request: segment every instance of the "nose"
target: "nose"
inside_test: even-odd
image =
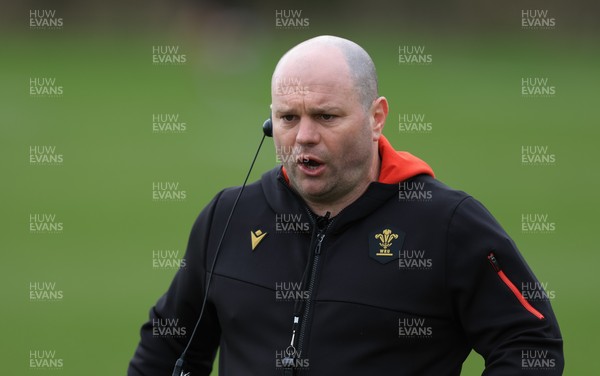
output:
[[[317,145],[320,141],[320,133],[319,124],[310,117],[308,116],[303,116],[297,126],[298,127],[298,131],[296,135],[296,143],[303,146],[312,145]]]

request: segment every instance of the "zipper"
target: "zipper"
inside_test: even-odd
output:
[[[315,250],[310,253],[308,264],[312,263],[307,283],[304,285],[308,292],[308,299],[305,301],[300,310],[295,312],[293,321],[291,342],[288,348],[290,352],[284,361],[285,366],[284,371],[284,376],[294,376],[297,372],[294,365],[294,360],[298,355],[301,356],[304,346],[307,327],[311,317],[311,305],[314,293],[318,270],[323,244],[327,230],[335,219],[329,219],[330,214],[328,211],[325,216],[316,216],[306,204],[288,184],[283,177],[279,177],[279,181],[302,203],[309,217],[317,229],[316,240],[314,248],[311,241],[310,249]],[[344,210],[343,208],[338,215]]]
[[[283,360],[284,370],[284,376],[293,376],[297,374],[295,363],[295,359],[302,356],[303,346],[310,315],[310,310],[312,298],[314,292],[322,245],[325,235],[326,230],[331,222],[328,219],[328,213],[326,217],[320,217],[314,222],[319,223],[319,219],[325,218],[325,223],[324,227],[320,227],[316,236],[316,241],[314,249],[308,262],[312,262],[308,282],[304,285],[307,289],[309,298],[304,303],[301,309],[294,314],[291,339],[290,344],[285,352],[287,354]],[[300,322],[300,315],[302,319]]]
[[[325,237],[325,231],[328,226],[328,223],[325,229],[320,229],[317,235],[317,239],[312,262],[313,262],[308,284],[308,298],[305,303],[302,318],[302,326],[301,324],[298,344],[298,353],[302,354],[306,329],[308,325],[312,299],[317,275],[317,271],[320,259],[322,243]]]
[[[489,261],[493,268],[500,278],[504,283],[512,292],[523,307],[528,311],[535,316],[540,320],[544,320],[545,319],[544,315],[531,305],[527,299],[523,296],[521,292],[512,282],[504,272],[501,267],[494,253],[492,251],[487,257]]]

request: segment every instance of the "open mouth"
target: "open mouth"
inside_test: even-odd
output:
[[[324,165],[323,164],[322,162],[314,158],[307,156],[299,156],[297,159],[297,164],[309,170],[315,170]]]

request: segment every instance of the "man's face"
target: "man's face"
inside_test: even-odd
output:
[[[307,64],[307,60],[296,60],[288,59],[277,71],[274,77],[272,88],[272,101],[273,135],[278,157],[285,167],[292,187],[307,201],[324,204],[335,202],[353,194],[357,188],[365,190],[370,181],[369,175],[373,160],[373,133],[371,127],[372,119],[359,98],[341,52],[334,49],[327,52],[327,60],[321,57],[318,64]],[[312,56],[307,56],[309,63]]]

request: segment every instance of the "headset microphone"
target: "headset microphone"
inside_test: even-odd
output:
[[[216,249],[214,258],[209,271],[209,275],[201,308],[200,313],[186,346],[177,361],[173,370],[172,376],[179,376],[184,375],[183,367],[185,356],[189,348],[198,328],[203,315],[215,266],[218,255],[232,216],[242,193],[245,187],[258,155],[264,141],[265,137],[272,137],[272,119],[270,118],[263,123],[263,136],[252,161],[248,172],[246,176],[227,219],[226,223]]]

